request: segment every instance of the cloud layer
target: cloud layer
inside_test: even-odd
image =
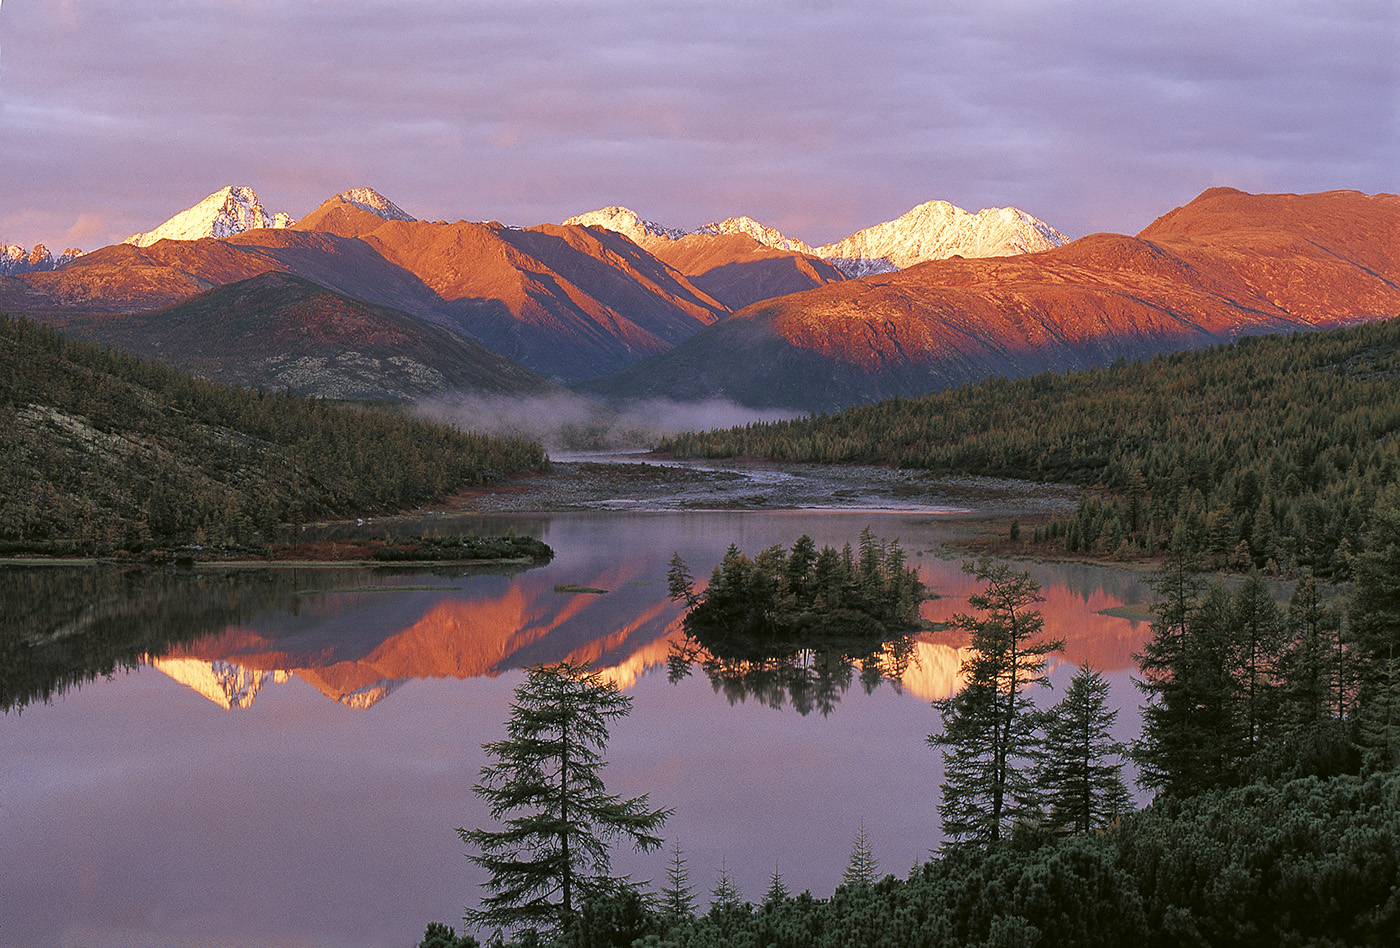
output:
[[[974,10],[902,0],[649,0],[417,0],[393,5],[356,0],[59,0],[7,5],[0,13],[0,242],[94,247],[149,228],[226,184],[251,184],[269,209],[303,215],[337,190],[369,184],[424,219],[492,219],[529,226],[618,202],[667,225],[687,228],[742,212],[817,245],[939,197],[967,208],[1018,205],[1072,236],[1098,230],[1134,231],[1207,187],[1224,183],[1253,191],[1400,190],[1400,7],[1388,0],[1184,0],[1176,4],[1107,5],[1086,0],[986,0]]]

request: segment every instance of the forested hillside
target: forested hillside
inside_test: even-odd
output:
[[[397,416],[216,384],[161,365],[74,340],[23,319],[0,317],[0,539],[10,548],[44,548],[45,541],[78,540],[82,549],[130,548],[152,540],[239,543],[268,538],[279,524],[406,507],[515,472],[548,464],[539,444],[505,441]]]
[[[1378,487],[1400,477],[1400,319],[1323,332],[1248,338],[1232,344],[1064,375],[1046,374],[1015,380],[995,379],[914,399],[894,399],[836,414],[668,438],[658,448],[681,456],[760,456],[778,460],[890,464],[942,474],[960,473],[1062,481],[1108,488],[1108,500],[1087,499],[1075,520],[1055,525],[1053,540],[1076,552],[1157,552],[1177,536],[1211,565],[1310,567],[1323,576],[1345,569],[1347,554],[1356,547]]]

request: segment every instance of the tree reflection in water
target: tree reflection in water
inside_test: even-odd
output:
[[[867,695],[887,680],[898,690],[914,651],[914,637],[871,627],[866,621],[852,621],[843,629],[836,619],[820,632],[810,631],[795,637],[737,633],[698,632],[688,628],[684,638],[673,643],[667,660],[669,681],[674,684],[690,675],[696,665],[710,680],[716,692],[724,695],[731,704],[753,698],[765,706],[780,709],[788,705],[804,717],[817,709],[824,717],[833,711],[843,695],[857,679]]]
[[[858,551],[848,543],[840,552],[828,546],[818,551],[811,537],[804,534],[787,550],[776,544],[751,559],[731,544],[704,590],[696,593],[688,567],[677,553],[671,560],[668,582],[671,599],[686,602],[682,641],[674,646],[668,659],[669,679],[675,684],[697,663],[732,704],[751,695],[761,703],[778,709],[788,703],[803,716],[815,709],[828,716],[855,679],[857,666],[861,685],[868,694],[884,680],[900,683],[914,650],[910,631],[919,628],[918,606],[927,594],[916,569],[908,566],[898,540],[886,542],[867,527],[861,532]]]

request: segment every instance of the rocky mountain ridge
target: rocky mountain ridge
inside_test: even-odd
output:
[[[897,219],[861,230],[838,242],[817,248],[816,255],[831,262],[850,278],[897,271],[927,261],[956,257],[975,258],[1005,256],[1042,251],[1064,245],[1069,240],[1048,224],[1015,207],[987,208],[972,214],[945,201],[930,201],[914,208]]]
[[[665,396],[678,399],[724,397],[752,407],[831,410],[893,396],[912,396],[996,375],[1018,376],[1104,365],[1119,357],[1134,358],[1222,342],[1255,333],[1307,330],[1400,315],[1400,196],[1340,191],[1306,195],[1252,195],[1230,189],[1212,189],[1154,222],[1136,237],[1097,233],[1048,251],[1016,256],[928,261],[897,272],[850,280],[752,305],[657,357],[579,387],[614,398]]]
[[[77,248],[67,248],[56,259],[44,244],[40,243],[28,251],[17,245],[0,244],[0,275],[13,276],[25,273],[51,271],[82,255],[83,251]]]
[[[1065,244],[1069,240],[1052,226],[1015,207],[987,208],[973,214],[943,200],[923,203],[895,219],[860,230],[842,240],[816,248],[744,215],[709,223],[689,232],[643,220],[629,208],[612,206],[566,219],[565,225],[598,226],[619,232],[655,254],[663,255],[667,244],[695,236],[744,235],[772,249],[822,259],[837,267],[848,278],[897,271],[922,262],[956,256],[975,257],[1004,256],[1045,250]]]
[[[194,240],[205,238],[222,238],[261,228],[279,229],[291,226],[295,221],[286,213],[267,214],[252,187],[228,186],[212,194],[193,206],[176,214],[152,230],[132,235],[122,242],[140,247],[147,247],[163,239]]]

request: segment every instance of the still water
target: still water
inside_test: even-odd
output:
[[[723,864],[748,899],[759,900],[775,867],[792,891],[831,895],[863,822],[881,871],[903,875],[938,846],[939,756],[924,741],[940,724],[929,702],[956,687],[961,640],[954,632],[921,632],[897,681],[830,675],[803,693],[711,680],[702,668],[672,683],[665,662],[678,635],[678,608],[666,599],[666,562],[675,551],[703,578],[732,542],[750,554],[808,532],[819,545],[854,543],[864,526],[900,542],[937,598],[924,604],[923,616],[938,623],[967,608],[971,580],[936,550],[955,527],[929,511],[859,511],[505,514],[466,523],[481,533],[513,529],[542,537],[558,554],[549,565],[522,571],[387,572],[367,569],[240,571],[195,575],[0,570],[7,620],[60,645],[85,628],[117,629],[138,661],[98,654],[114,671],[0,715],[0,946],[413,946],[430,920],[459,925],[464,905],[475,905],[483,877],[465,858],[454,828],[490,822],[471,788],[485,757],[480,744],[500,738],[522,667],[541,662],[586,659],[633,697],[632,714],[614,727],[604,775],[612,791],[676,809],[663,834],[682,846],[702,908]],[[1111,678],[1122,738],[1136,733],[1138,698],[1128,677],[1147,625],[1101,613],[1148,595],[1132,572],[1083,566],[1026,564],[1043,588],[1046,632],[1068,643],[1052,679],[1061,689],[1078,664],[1090,663]],[[664,882],[668,853],[618,854],[613,869]]]

